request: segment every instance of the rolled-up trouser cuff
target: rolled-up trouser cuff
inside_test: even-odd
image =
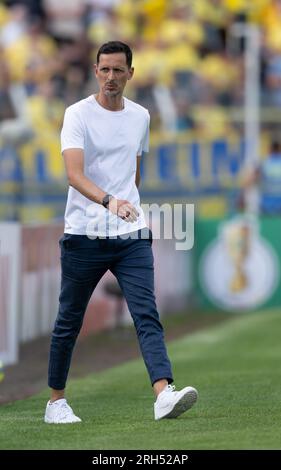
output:
[[[169,385],[170,384],[173,383],[174,380],[170,374],[160,374],[162,375],[152,378],[151,377],[151,381],[152,387],[157,381],[162,380],[167,380]]]

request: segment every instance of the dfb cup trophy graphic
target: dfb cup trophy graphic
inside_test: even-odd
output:
[[[250,231],[249,227],[245,224],[241,223],[240,224],[229,224],[225,230],[224,233],[227,250],[230,259],[231,259],[234,269],[234,273],[230,282],[229,289],[230,287],[231,292],[239,292],[245,289],[248,285],[248,279],[245,271],[244,264],[249,253],[249,243]]]

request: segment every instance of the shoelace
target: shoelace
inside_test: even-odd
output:
[[[73,412],[73,411],[71,407],[65,402],[63,403],[56,406],[58,406],[58,410],[57,411],[60,418],[64,418],[71,414],[72,416]]]
[[[172,393],[175,391],[175,385],[170,385],[170,384],[158,395],[157,399],[158,403],[159,401],[163,403],[164,402],[165,404],[167,397],[165,392]]]

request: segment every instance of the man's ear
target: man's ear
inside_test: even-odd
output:
[[[97,71],[98,65],[96,64],[93,65],[95,76],[97,73]]]
[[[131,67],[129,70],[129,75],[128,80],[129,80],[133,77],[134,73],[134,67]]]

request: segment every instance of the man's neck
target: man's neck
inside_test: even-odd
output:
[[[118,96],[108,97],[104,95],[98,93],[94,95],[96,100],[100,106],[101,106],[108,110],[113,111],[121,111],[124,107],[124,100],[122,96]]]

